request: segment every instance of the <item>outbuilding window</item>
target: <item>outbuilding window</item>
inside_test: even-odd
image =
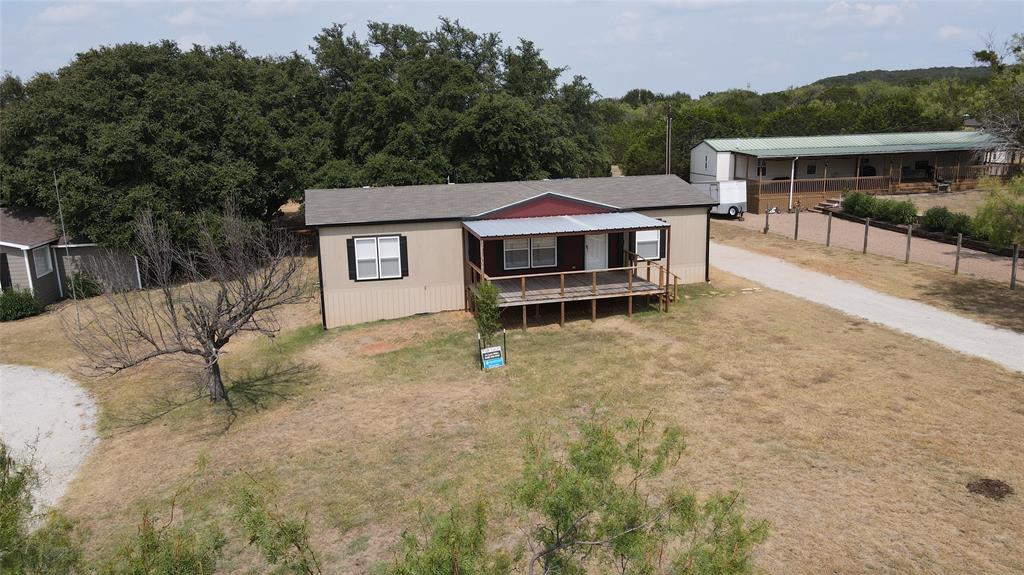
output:
[[[403,243],[401,236],[361,237],[353,238],[350,250],[350,256],[355,264],[350,266],[350,278],[358,281],[401,278],[407,274],[403,259],[404,255]]]
[[[504,270],[525,269],[530,267],[530,239],[510,239],[503,241],[504,257]]]
[[[808,164],[806,168],[806,174],[809,175],[815,175],[816,173],[816,165],[814,164]]]
[[[643,258],[652,259],[659,259],[661,251],[661,234],[660,230],[645,230],[635,232],[635,253]]]
[[[36,248],[32,250],[32,254],[35,270],[35,274],[38,279],[52,272],[53,268],[52,258],[50,252],[49,245]]]
[[[767,171],[767,167],[766,160],[758,160],[756,168],[756,175],[759,177],[766,176]]]

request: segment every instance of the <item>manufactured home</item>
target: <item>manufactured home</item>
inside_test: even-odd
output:
[[[67,281],[77,273],[86,273],[108,289],[138,289],[142,284],[137,260],[126,252],[108,249],[85,239],[60,236],[54,221],[41,211],[29,209],[0,208],[0,291],[13,289],[30,291],[43,305],[71,296]]]
[[[874,194],[885,194],[935,191],[940,187],[954,189],[972,189],[982,177],[1009,177],[1021,172],[1020,161],[999,150],[999,139],[983,131],[958,131],[789,137],[707,139],[691,149],[690,181],[694,183],[741,181],[746,185],[748,210],[757,213],[774,206],[783,209],[792,208],[797,201],[806,207],[848,191],[862,191]]]
[[[566,302],[589,301],[594,318],[599,300],[614,298],[626,299],[631,314],[634,297],[655,298],[666,306],[675,297],[677,285],[708,281],[709,210],[716,204],[709,196],[674,175],[645,176],[366,188],[306,190],[305,199],[305,224],[316,229],[321,291],[322,320],[325,328],[424,313],[471,308],[475,291],[482,281],[498,286],[500,307],[520,310],[525,328],[527,306],[560,304],[563,322]]]

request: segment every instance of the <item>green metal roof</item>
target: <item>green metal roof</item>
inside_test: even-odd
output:
[[[742,153],[764,158],[804,156],[845,156],[849,155],[974,150],[996,147],[999,141],[994,135],[978,131],[952,131],[946,132],[892,133],[789,137],[709,139],[703,141],[717,151]]]

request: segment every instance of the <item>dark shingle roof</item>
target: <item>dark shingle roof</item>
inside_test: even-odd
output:
[[[467,218],[546,193],[553,193],[610,205],[624,210],[713,205],[715,200],[675,175],[638,176],[460,184],[450,184],[311,190],[305,192],[305,217],[307,225],[355,224],[362,223],[457,219]]]
[[[55,239],[57,235],[53,221],[43,212],[38,210],[9,208],[0,208],[0,241],[10,244],[27,247],[33,247],[51,240]]]

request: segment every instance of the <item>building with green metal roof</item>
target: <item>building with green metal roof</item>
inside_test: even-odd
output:
[[[861,190],[873,193],[895,193],[901,191],[933,191],[948,185],[958,188],[968,188],[982,176],[1007,176],[1020,170],[1017,159],[1000,150],[1000,140],[985,131],[952,131],[944,132],[893,133],[751,138],[717,138],[704,140],[691,150],[690,182],[697,184],[740,180],[747,181],[749,210],[757,212],[763,203],[757,200],[777,194],[786,197],[781,206],[774,197],[776,207],[792,207],[794,199],[800,200],[801,193],[806,193],[808,200],[839,195],[848,190]]]

